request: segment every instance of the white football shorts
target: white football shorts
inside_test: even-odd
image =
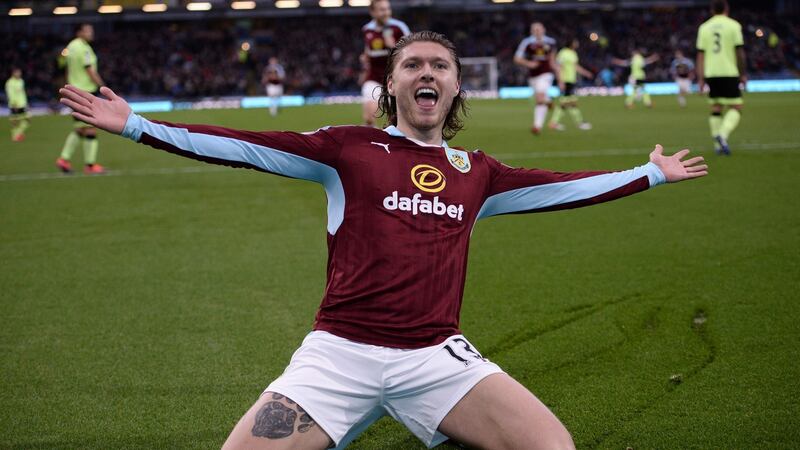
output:
[[[535,96],[537,92],[538,93],[543,93],[547,95],[549,89],[553,84],[554,78],[554,74],[551,72],[547,72],[534,77],[527,78],[529,85],[533,90]]]
[[[690,92],[692,83],[691,79],[687,78],[677,78],[676,82],[679,88],[679,91],[684,92]]]
[[[266,92],[268,96],[273,97],[279,97],[283,95],[284,90],[283,85],[275,84],[267,84],[266,88]]]
[[[378,101],[381,91],[381,85],[373,80],[368,80],[363,83],[361,92],[363,101]]]
[[[371,424],[386,414],[402,423],[429,448],[446,441],[447,437],[437,431],[438,426],[447,414],[476,384],[489,375],[503,372],[501,368],[481,356],[477,349],[462,335],[452,336],[439,345],[417,349],[399,349],[358,343],[323,331],[313,331],[307,335],[282,375],[268,386],[264,392],[274,392],[286,396],[299,404],[334,441],[337,449],[344,448]]]

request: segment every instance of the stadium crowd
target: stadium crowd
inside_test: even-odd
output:
[[[358,92],[360,65],[358,56],[363,46],[359,29],[369,18],[365,15],[355,15],[231,20],[164,22],[115,22],[96,24],[96,40],[93,44],[99,59],[99,70],[105,81],[127,96],[189,98],[263,94],[259,75],[269,56],[277,56],[287,71],[286,92],[307,95]],[[658,53],[662,59],[646,69],[648,81],[670,81],[669,67],[674,50],[680,49],[693,58],[697,26],[709,16],[704,8],[672,10],[646,9],[622,9],[609,12],[538,12],[523,10],[507,10],[488,13],[437,13],[433,10],[417,9],[397,12],[396,16],[408,23],[412,30],[430,29],[450,35],[464,57],[495,56],[498,60],[500,86],[525,85],[526,73],[512,63],[512,57],[517,45],[527,34],[531,21],[542,21],[560,46],[572,35],[581,38],[581,65],[599,75],[592,84],[622,85],[626,78],[625,68],[610,66],[611,57],[627,58],[634,47],[641,48],[648,54]],[[800,70],[800,22],[797,17],[752,11],[738,10],[731,15],[743,24],[750,77],[795,76]],[[59,55],[72,35],[63,28],[55,32],[5,35],[0,55],[9,65],[22,68],[29,97],[35,101],[52,101],[63,80],[63,69],[59,65]]]

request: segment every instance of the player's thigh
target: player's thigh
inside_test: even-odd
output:
[[[549,98],[548,92],[553,83],[554,77],[552,73],[545,73],[541,74],[534,78],[534,90],[537,102],[546,102]]]
[[[499,373],[487,377],[475,386],[445,417],[439,425],[439,431],[454,440],[473,447],[484,449],[539,449],[546,450],[575,449],[570,434],[554,414],[526,388],[505,373]]]
[[[381,92],[381,84],[373,80],[366,80],[362,85],[362,91],[361,89],[362,99],[364,102],[371,101],[377,102],[379,100]]]
[[[362,118],[365,123],[373,124],[378,117],[379,108],[379,104],[377,101],[367,100],[362,103]]]
[[[270,392],[265,392],[259,399],[245,414],[236,425],[223,446],[223,450],[272,450],[301,449],[305,450],[326,449],[332,446],[333,442],[330,438],[305,411],[302,407],[287,397]]]

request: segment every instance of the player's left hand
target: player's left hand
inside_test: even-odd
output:
[[[670,156],[663,155],[663,147],[657,144],[655,148],[649,155],[650,161],[657,165],[666,178],[667,182],[674,182],[701,177],[707,175],[707,165],[703,164],[704,158],[699,156],[684,160],[682,159],[691,152],[687,149],[681,150]]]

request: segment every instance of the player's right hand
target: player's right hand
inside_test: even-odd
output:
[[[66,85],[58,91],[61,96],[60,102],[73,110],[71,115],[77,119],[96,127],[112,133],[119,134],[123,131],[126,122],[132,110],[126,101],[117,95],[110,89],[104,86],[100,88],[100,93],[109,100],[103,99],[71,85]]]

